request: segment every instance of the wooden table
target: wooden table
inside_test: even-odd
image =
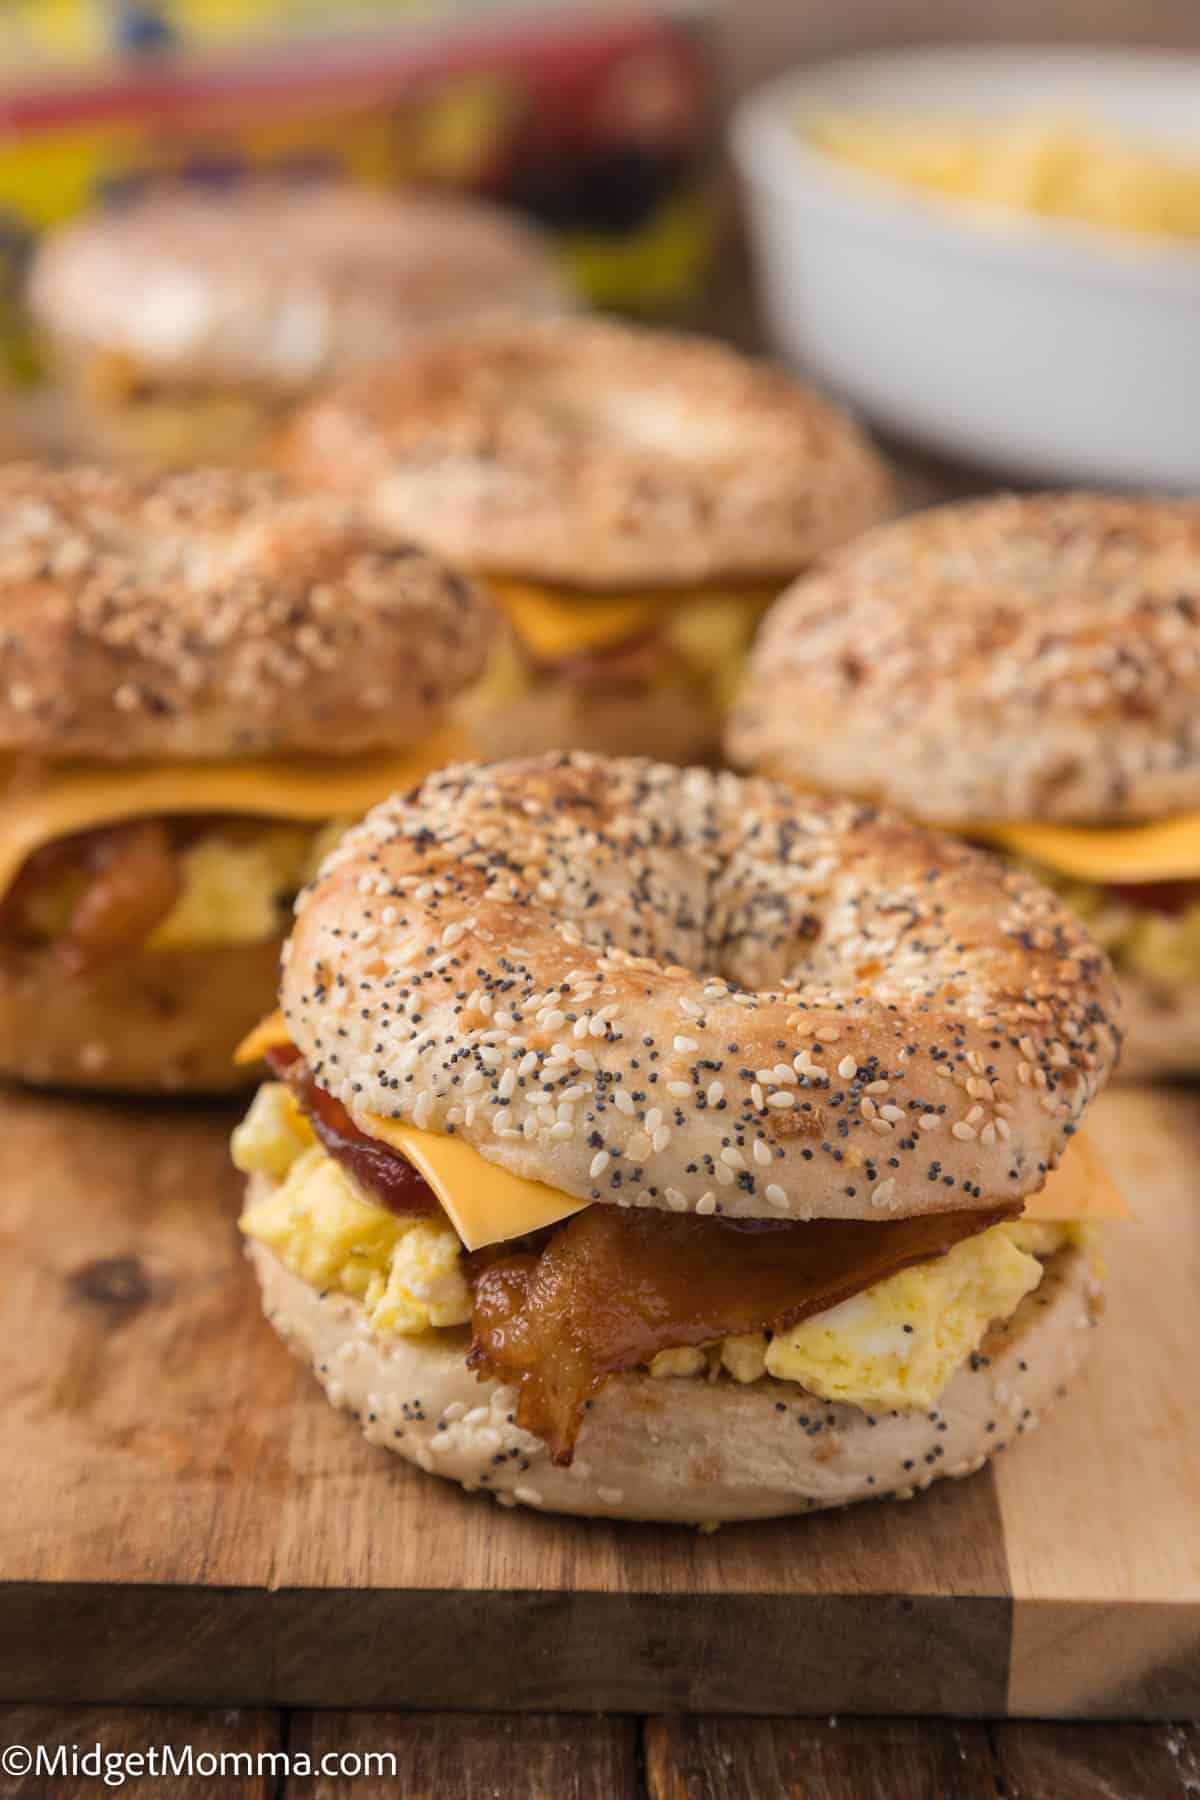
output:
[[[519,1716],[369,1712],[198,1711],[181,1708],[110,1709],[19,1707],[0,1711],[2,1743],[135,1751],[166,1743],[196,1752],[304,1751],[317,1764],[326,1753],[392,1752],[398,1773],[288,1779],[272,1773],[141,1783],[140,1792],[198,1800],[245,1796],[260,1800],[494,1800],[769,1800],[776,1795],[803,1800],[1191,1800],[1200,1785],[1200,1729],[1194,1725],[1091,1725],[847,1719],[809,1720],[695,1717]],[[0,1777],[0,1800],[19,1795],[74,1800],[106,1791],[94,1779],[35,1781]]]

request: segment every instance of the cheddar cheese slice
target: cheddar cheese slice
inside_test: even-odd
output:
[[[1086,1137],[1076,1134],[1058,1166],[1048,1177],[1044,1186],[1026,1199],[1023,1211],[1024,1218],[1059,1222],[1128,1219],[1131,1215],[1123,1198],[1110,1179],[1098,1154]]]
[[[438,1197],[468,1250],[537,1230],[574,1215],[589,1203],[542,1183],[518,1177],[497,1167],[460,1139],[418,1129],[401,1122],[367,1113],[355,1120],[361,1130],[396,1149],[419,1170]],[[1026,1199],[1023,1217],[1058,1222],[1130,1218],[1129,1210],[1088,1139],[1078,1134],[1041,1190]],[[235,1060],[242,1065],[259,1060],[268,1051],[291,1043],[282,1011],[263,1020],[238,1047]]]
[[[1073,879],[1100,884],[1131,884],[1200,879],[1200,813],[1193,812],[1146,823],[1110,827],[1029,822],[943,825],[937,828],[1022,858]],[[809,784],[779,762],[767,759],[755,770],[760,775],[786,783],[802,795],[827,795],[833,791]]]
[[[633,594],[599,594],[537,586],[502,577],[488,577],[487,583],[519,638],[536,659],[551,663],[579,654],[611,648],[634,639],[651,630],[678,607],[701,607],[717,602],[757,614],[778,590],[778,585],[759,584],[742,587],[700,587],[654,590]]]
[[[492,1163],[460,1139],[424,1131],[377,1115],[365,1114],[356,1120],[362,1130],[388,1144],[416,1167],[437,1196],[467,1251],[519,1237],[569,1218],[591,1203],[540,1182],[516,1176]]]
[[[503,609],[518,638],[537,659],[552,663],[587,651],[600,650],[634,639],[652,628],[661,610],[650,596],[593,597],[526,585],[506,579],[489,579],[488,586]]]
[[[495,1166],[463,1141],[366,1114],[357,1121],[361,1129],[387,1143],[414,1164],[432,1188],[468,1250],[518,1237],[557,1223],[582,1210],[589,1203],[537,1181],[520,1178]],[[1128,1210],[1089,1143],[1077,1137],[1058,1169],[1052,1172],[1043,1188],[1025,1202],[1023,1217],[1057,1222],[1128,1218]]]
[[[1200,879],[1200,813],[1191,813],[1152,823],[1106,828],[1029,823],[972,828],[968,835],[1068,877],[1094,883],[1140,883]]]
[[[343,815],[357,817],[393,792],[406,789],[446,763],[471,759],[477,752],[463,733],[448,727],[412,749],[345,758],[327,757],[267,758],[226,762],[132,763],[128,765],[26,763],[10,757],[0,769],[0,894],[9,887],[27,859],[45,844],[74,833],[138,817],[190,814],[233,814],[270,819],[320,822]]]
[[[262,1019],[246,1036],[237,1047],[233,1059],[235,1066],[245,1066],[263,1059],[270,1050],[290,1047],[291,1040],[282,1011],[276,1011]]]

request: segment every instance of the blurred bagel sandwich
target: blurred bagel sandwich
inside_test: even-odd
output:
[[[279,951],[294,895],[315,867],[332,827],[343,826],[381,797],[461,752],[464,740],[446,726],[447,706],[482,667],[491,613],[469,584],[422,553],[378,538],[338,502],[293,496],[274,475],[216,469],[170,475],[12,464],[0,472],[0,1073],[42,1083],[135,1090],[218,1091],[247,1078],[232,1067],[232,1051],[274,996]]]
[[[882,527],[834,555],[782,597],[766,621],[726,734],[727,751],[735,766],[774,774],[816,791],[837,790],[893,806],[991,847],[1053,886],[1107,949],[1121,982],[1128,1028],[1122,1073],[1137,1077],[1200,1072],[1200,503],[1073,494],[996,497],[933,509]]]
[[[711,341],[589,318],[496,320],[438,334],[376,368],[334,385],[297,416],[279,443],[281,466],[298,484],[353,495],[381,528],[413,539],[483,580],[509,617],[508,645],[465,715],[485,754],[500,758],[562,747],[699,762],[716,754],[724,711],[758,619],[771,599],[821,552],[885,515],[891,498],[883,464],[862,433],[833,405],[785,374]]]

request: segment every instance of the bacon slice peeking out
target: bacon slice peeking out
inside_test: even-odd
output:
[[[436,1195],[412,1164],[387,1146],[359,1131],[343,1105],[319,1085],[298,1051],[291,1045],[267,1051],[266,1060],[274,1073],[287,1082],[323,1147],[385,1208],[402,1217],[444,1217]]]
[[[1178,880],[1155,883],[1109,884],[1105,890],[1118,900],[1133,907],[1169,916],[1175,916],[1200,903],[1200,882],[1192,880]]]
[[[67,870],[76,870],[81,884],[57,944],[66,971],[74,975],[139,945],[170,912],[182,887],[181,874],[170,829],[163,820],[147,819],[101,827],[49,843],[31,856],[0,903],[0,921],[6,929],[19,923],[24,905],[42,883],[55,881]]]
[[[586,1405],[610,1375],[648,1364],[661,1349],[703,1345],[731,1335],[789,1328],[914,1264],[943,1255],[958,1242],[1017,1214],[1019,1206],[899,1220],[787,1222],[730,1220],[602,1205],[590,1207],[553,1232],[540,1252],[500,1244],[466,1259],[474,1294],[472,1365],[518,1388],[517,1423],[547,1443],[557,1464],[570,1464]]]

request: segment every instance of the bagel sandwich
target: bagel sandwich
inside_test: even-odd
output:
[[[279,442],[280,465],[298,484],[353,494],[381,527],[414,539],[485,581],[509,617],[508,642],[464,716],[486,755],[495,759],[565,747],[697,762],[715,755],[723,713],[756,623],[767,603],[820,552],[885,515],[889,482],[878,456],[846,416],[786,375],[706,340],[589,318],[513,319],[439,333],[382,366],[333,385],[298,414]]]
[[[244,1048],[273,1067],[234,1136],[233,1159],[248,1179],[241,1225],[271,1323],[375,1444],[503,1502],[567,1513],[702,1523],[782,1514],[913,1491],[971,1470],[1033,1427],[1081,1361],[1099,1304],[1094,1222],[1123,1210],[1077,1127],[1116,1057],[1120,1026],[1110,965],[1081,925],[1045,888],[970,847],[850,801],[801,799],[779,783],[579,754],[445,770],[376,809],[328,857],[302,897],[282,964],[281,1007]]]
[[[29,304],[70,403],[75,453],[186,466],[256,455],[287,412],[325,380],[390,352],[430,327],[493,309],[564,310],[574,303],[549,247],[535,228],[496,206],[463,197],[388,193],[334,181],[302,183],[261,176],[220,192],[175,184],[71,221],[46,237],[36,253],[29,286]]]
[[[1126,1079],[1200,1073],[1200,503],[1063,494],[995,498],[935,509],[880,528],[834,556],[782,597],[766,623],[729,724],[726,747],[735,765],[893,805],[991,847],[1054,886],[1109,952],[1122,987],[1128,1027],[1121,1073]]]
[[[159,474],[9,464],[0,473],[0,1075],[56,1085],[136,1091],[220,1091],[250,1078],[231,1062],[237,1043],[275,999],[279,953],[293,899],[338,831],[385,795],[463,752],[463,737],[446,723],[449,704],[482,669],[492,609],[462,577],[364,527],[340,501],[291,495],[276,476],[242,469]]]

